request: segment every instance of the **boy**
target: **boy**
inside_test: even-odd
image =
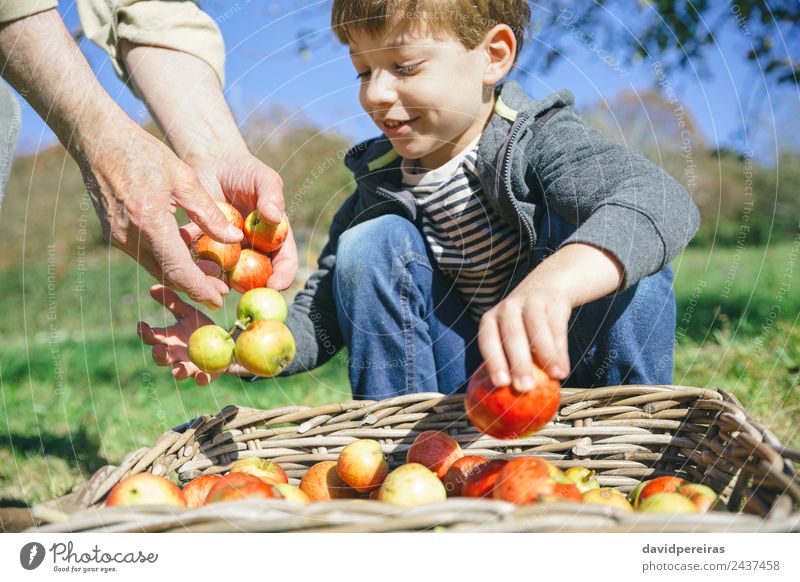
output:
[[[530,100],[516,82],[501,83],[516,62],[530,14],[525,0],[480,1],[456,0],[334,0],[332,22],[336,35],[349,49],[360,83],[360,104],[385,136],[355,146],[345,160],[359,185],[335,216],[318,267],[291,306],[287,323],[296,338],[298,356],[283,375],[318,367],[345,345],[350,350],[349,373],[354,398],[376,399],[416,391],[460,391],[483,358],[495,385],[512,383],[519,391],[531,388],[533,361],[566,385],[586,387],[632,383],[671,383],[675,309],[670,261],[684,248],[700,224],[698,210],[680,185],[651,163],[582,124],[568,91]],[[175,351],[163,347],[153,353],[159,364],[172,364],[175,377],[209,381]],[[197,325],[197,318],[179,316],[179,324],[157,333],[143,325],[145,342],[179,344],[172,335]],[[161,302],[181,302],[172,293]]]

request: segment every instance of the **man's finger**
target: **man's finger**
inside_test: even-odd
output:
[[[296,245],[291,227],[289,227],[288,235],[281,248],[274,254],[272,259],[273,273],[268,282],[267,286],[280,291],[287,289],[294,282],[298,269],[298,255]]]
[[[223,300],[223,295],[213,277],[209,277],[202,272],[192,260],[191,254],[181,239],[179,234],[176,230],[165,233],[163,241],[162,258],[163,283],[170,288],[184,293],[196,302],[205,304],[213,309],[221,307]]]
[[[196,240],[200,238],[203,234],[202,230],[193,222],[190,222],[185,225],[179,228],[179,232],[184,242],[186,243],[187,247],[191,247]]]
[[[205,233],[215,240],[225,243],[233,243],[240,242],[243,237],[243,233],[228,222],[225,216],[213,200],[197,181],[191,181],[191,188],[196,191],[190,191],[186,186],[176,189],[174,196],[176,201],[187,213],[193,222]]]
[[[283,217],[285,206],[282,180],[278,174],[265,166],[262,171],[257,172],[255,185],[257,197],[257,208],[262,218],[267,222],[273,224],[279,223]]]

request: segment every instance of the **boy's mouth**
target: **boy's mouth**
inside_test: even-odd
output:
[[[385,133],[395,135],[408,131],[412,123],[418,119],[416,117],[412,119],[402,120],[395,120],[385,119],[381,121],[381,125]]]

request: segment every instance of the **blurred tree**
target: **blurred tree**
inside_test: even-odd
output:
[[[796,0],[725,0],[717,3],[705,0],[556,0],[545,7],[533,6],[533,50],[528,51],[527,66],[535,70],[550,67],[566,52],[566,30],[584,42],[602,44],[595,39],[603,38],[602,45],[620,50],[631,62],[648,58],[661,60],[665,71],[690,66],[701,69],[704,64],[704,49],[716,43],[716,35],[726,26],[733,26],[747,42],[744,56],[766,75],[780,83],[800,83],[800,2]]]

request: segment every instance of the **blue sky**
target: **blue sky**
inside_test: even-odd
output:
[[[302,2],[268,2],[253,0],[226,2],[219,0],[200,3],[221,28],[227,47],[225,94],[238,121],[243,124],[251,113],[279,103],[327,128],[336,129],[355,141],[374,136],[377,131],[360,109],[357,99],[357,82],[345,48],[332,39],[328,27],[330,0]],[[765,85],[759,73],[743,59],[747,46],[732,17],[726,30],[716,31],[719,44],[707,50],[708,73],[689,69],[669,77],[670,85],[682,105],[692,112],[708,144],[755,150],[768,156],[777,143],[789,138],[787,119],[800,110],[797,88]],[[621,58],[623,53],[610,46],[592,47],[574,31],[564,30],[568,37],[566,56],[549,72],[518,70],[517,77],[534,97],[567,87],[575,94],[579,107],[588,107],[602,99],[611,99],[626,89],[641,92],[655,85],[652,63],[611,65],[598,59],[597,49],[604,49],[608,58]],[[117,78],[105,54],[86,40],[80,45],[100,81],[112,97],[137,121],[148,120],[142,106]],[[30,107],[23,103],[23,122],[18,153],[32,153],[55,142],[55,137]],[[62,0],[58,8],[71,31],[79,26],[74,3]],[[300,58],[300,37],[310,35],[311,57]],[[535,38],[525,50],[538,50]],[[626,15],[618,15],[623,23]]]

